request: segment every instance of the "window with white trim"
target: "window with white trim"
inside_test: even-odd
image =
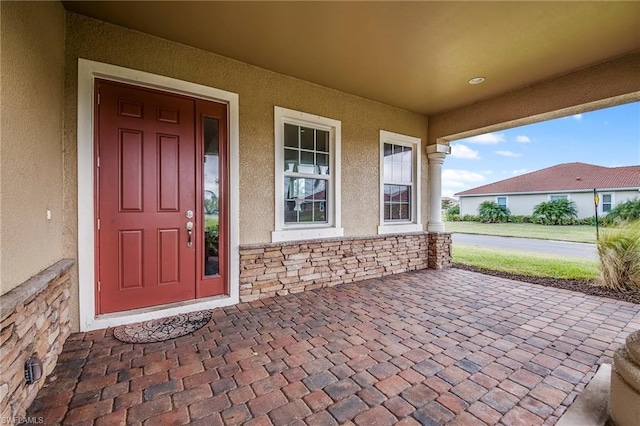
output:
[[[611,211],[612,207],[612,194],[602,194],[602,211],[603,213],[607,213]]]
[[[380,225],[378,229],[378,234],[404,232],[414,232],[423,230],[420,220],[420,166],[421,142],[419,138],[412,137],[380,130]]]
[[[505,196],[500,196],[496,198],[496,203],[500,206],[508,207],[507,201],[507,197]]]
[[[549,199],[551,200],[549,201],[563,200],[561,199],[568,200],[568,195],[550,195]]]
[[[340,121],[275,106],[275,181],[276,185],[275,210],[276,214],[275,229],[272,233],[272,242],[343,236],[343,230],[340,226],[340,155],[341,125]]]

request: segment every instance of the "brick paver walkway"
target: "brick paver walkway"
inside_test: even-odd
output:
[[[512,281],[454,269],[443,271],[421,271],[254,302],[214,311],[212,323],[195,334],[164,343],[128,345],[114,339],[110,330],[73,334],[67,341],[57,367],[29,410],[28,416],[45,416],[45,424],[146,425],[192,424],[197,425],[239,424],[256,425],[330,425],[334,424],[379,425],[405,424],[514,425],[553,424],[582,390],[601,362],[609,362],[613,351],[631,331],[640,328],[640,305]]]

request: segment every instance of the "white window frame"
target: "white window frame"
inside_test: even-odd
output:
[[[380,223],[378,227],[378,234],[391,234],[398,233],[419,232],[423,231],[423,226],[421,222],[421,159],[422,151],[420,138],[404,135],[383,130],[380,130],[379,135],[380,140],[379,167],[379,198],[380,206],[379,213]],[[385,222],[384,217],[384,144],[386,143],[411,147],[413,151],[413,167],[411,203],[411,220],[406,222]]]
[[[604,210],[604,206],[605,202],[604,201],[604,196],[606,195],[610,195],[611,197],[610,203],[606,203],[611,205],[611,206],[609,211],[614,208],[614,197],[615,197],[613,192],[607,192],[605,193],[600,194],[601,203],[600,204],[601,208],[601,212],[604,214],[608,214],[609,212],[605,212]]]
[[[274,110],[275,142],[275,218],[274,232],[272,230],[272,242],[279,242],[340,237],[345,234],[341,224],[341,121],[275,106]],[[327,184],[327,223],[307,223],[285,224],[284,219],[284,176],[285,172],[284,161],[284,123],[328,131],[330,136],[329,163],[329,178]]]
[[[508,196],[496,196],[496,201],[495,199],[496,204],[500,205],[499,203],[499,199],[502,198],[506,199],[505,200],[505,207],[508,208],[509,200]]]
[[[560,193],[556,194],[549,194],[548,199],[548,201],[553,201],[552,198],[553,197],[561,197],[565,196],[568,201],[572,200],[571,199],[570,194],[567,194]]]

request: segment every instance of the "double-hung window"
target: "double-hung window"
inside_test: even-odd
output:
[[[340,121],[283,108],[275,106],[275,170],[276,216],[275,229],[272,233],[272,241],[286,241],[343,236],[343,230],[340,226],[340,155],[341,125]]]
[[[602,211],[603,213],[607,213],[611,211],[612,207],[612,194],[603,194],[602,197]]]
[[[508,206],[507,201],[507,197],[505,196],[500,196],[496,198],[496,201],[499,206],[509,207]]]
[[[423,231],[420,216],[420,163],[421,145],[420,140],[421,139],[380,130],[380,225],[377,230],[379,234]]]
[[[549,200],[550,198],[550,201],[564,200],[568,200],[568,195],[550,195]]]

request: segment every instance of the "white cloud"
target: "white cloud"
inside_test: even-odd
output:
[[[582,114],[576,114],[572,116],[575,120],[580,121],[582,118]]]
[[[524,155],[520,153],[515,153],[511,151],[495,151],[495,153],[502,156],[514,158],[521,157]]]
[[[521,143],[530,143],[531,141],[531,140],[528,136],[524,135],[518,135],[516,138],[516,142]]]
[[[506,141],[504,134],[498,133],[488,133],[464,139],[464,141],[475,144],[479,144],[488,145],[497,144]]]
[[[456,191],[448,189],[443,189],[442,192],[442,197],[457,198],[453,195],[459,191]]]
[[[485,175],[490,175],[494,173],[492,170],[486,170],[478,172],[482,174]]]
[[[472,187],[479,186],[485,182],[485,178],[482,174],[466,170],[450,169],[444,169],[442,173],[442,193],[446,196],[453,196],[455,193],[463,191]]]
[[[485,177],[481,174],[465,170],[451,169],[445,169],[442,173],[442,177],[443,181],[449,180],[469,182],[475,183],[484,181]]]
[[[451,181],[445,181],[443,182],[443,186],[451,187],[456,188],[464,188],[464,187],[468,186],[468,184],[463,182],[457,181],[453,181],[449,180]]]
[[[453,158],[466,159],[476,159],[474,160],[480,159],[478,151],[473,150],[465,145],[461,144],[452,144],[451,147],[452,150],[451,155]]]
[[[504,175],[510,175],[514,176],[523,174],[528,172],[528,169],[524,168],[520,169],[510,170],[503,170],[501,173]]]

